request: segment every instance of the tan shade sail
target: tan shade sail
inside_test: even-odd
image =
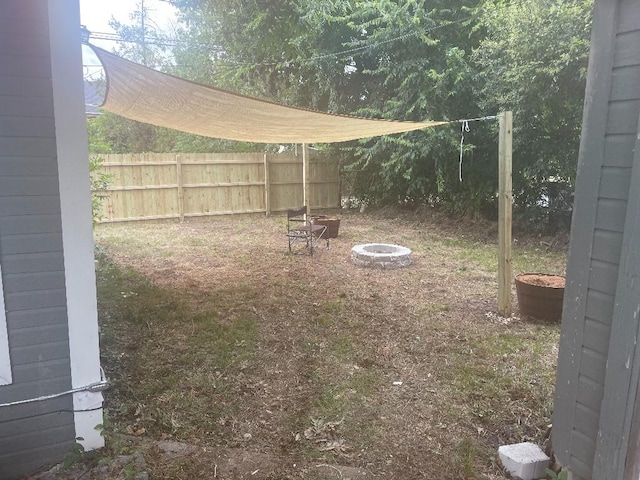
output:
[[[102,49],[92,46],[105,68],[108,84],[106,99],[102,107],[108,111],[133,120],[209,137],[260,143],[323,143],[338,142],[416,130],[443,124],[448,122],[406,122],[370,119],[322,113],[274,103],[191,82],[171,75],[165,74],[121,58]]]

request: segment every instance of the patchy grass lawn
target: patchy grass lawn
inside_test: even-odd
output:
[[[496,317],[497,248],[492,231],[496,228],[456,225],[435,219],[387,218],[380,215],[343,214],[339,237],[312,257],[288,254],[282,217],[220,218],[207,223],[102,225],[95,230],[99,256],[98,283],[103,362],[113,387],[105,394],[109,422],[106,433],[114,454],[153,439],[170,439],[198,446],[200,454],[170,461],[151,452],[147,458],[152,478],[347,478],[336,466],[367,470],[369,478],[402,479],[432,478],[443,479],[503,478],[495,460],[498,445],[529,440],[541,444],[546,440],[551,414],[559,332],[559,325]],[[351,246],[368,242],[396,243],[412,248],[414,262],[409,268],[387,271],[364,269],[350,263]],[[513,260],[514,274],[528,271],[564,274],[565,254],[541,238],[517,242]],[[225,471],[206,451],[240,459]]]

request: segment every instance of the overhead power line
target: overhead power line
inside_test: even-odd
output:
[[[384,40],[377,41],[335,52],[327,53],[296,60],[283,60],[276,62],[265,62],[251,63],[235,61],[223,58],[218,59],[219,62],[225,62],[232,66],[258,67],[263,66],[285,66],[299,64],[310,63],[330,58],[337,58],[400,41],[413,37],[430,33],[454,25],[458,25],[474,19],[497,14],[500,10],[520,5],[526,0],[517,0],[498,8],[444,23],[427,28],[409,32]],[[188,44],[176,39],[164,39],[156,37],[145,37],[145,41],[125,39],[117,34],[102,32],[92,33],[90,38],[94,39],[126,43],[144,44],[171,47],[179,47],[198,48],[204,51],[221,53],[225,51],[223,47],[203,44]]]

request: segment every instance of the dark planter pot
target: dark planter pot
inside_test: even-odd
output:
[[[515,281],[518,301],[521,315],[549,321],[560,321],[562,314],[563,301],[564,293],[564,278],[556,275],[540,274],[533,274],[529,273],[516,276]],[[562,286],[558,286],[561,282]]]
[[[323,225],[327,227],[327,229],[324,234],[322,238],[337,238],[340,224],[340,220],[339,218],[323,216],[315,216],[313,219],[314,224]]]

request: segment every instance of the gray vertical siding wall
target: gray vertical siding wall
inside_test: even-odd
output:
[[[0,387],[0,404],[68,390],[71,386],[66,301],[57,170],[55,128],[49,44],[47,0],[1,0],[0,5],[0,251],[13,377],[13,384]],[[0,407],[0,479],[14,478],[49,462],[60,460],[74,444],[74,430],[71,395],[56,399],[12,407]]]
[[[614,306],[620,301],[619,280],[625,233],[633,227],[627,224],[628,203],[631,190],[632,167],[638,169],[640,165],[633,165],[640,112],[640,2],[636,0],[596,0],[589,69],[570,250],[568,263],[553,426],[553,443],[559,460],[581,478],[603,480],[600,472],[594,477],[594,461],[602,422],[607,420],[602,414],[608,363],[618,346],[609,344],[615,337],[613,330]],[[636,331],[628,331],[625,335],[635,338]]]

